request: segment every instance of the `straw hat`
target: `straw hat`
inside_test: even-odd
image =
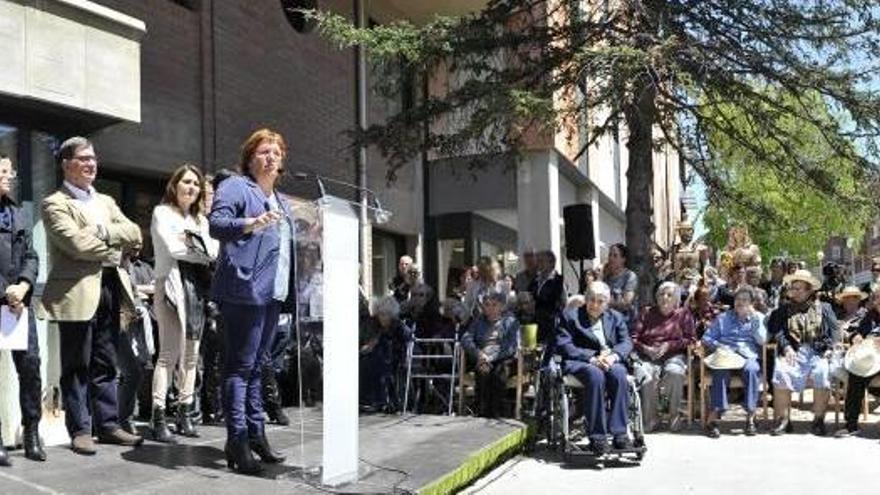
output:
[[[854,286],[847,286],[839,293],[835,297],[838,302],[842,302],[845,298],[852,297],[858,298],[858,300],[863,300],[869,296],[856,287]]]
[[[740,369],[744,367],[746,363],[745,358],[728,347],[724,346],[720,346],[711,354],[705,358],[705,363],[709,368],[719,370]]]
[[[793,274],[785,276],[784,281],[787,285],[789,285],[794,282],[799,281],[806,283],[810,286],[810,290],[815,291],[820,288],[821,284],[808,270],[802,269],[798,269]]]
[[[874,338],[866,338],[860,343],[850,348],[846,354],[844,360],[844,366],[852,374],[862,377],[870,377],[880,372],[880,349],[878,349]]]

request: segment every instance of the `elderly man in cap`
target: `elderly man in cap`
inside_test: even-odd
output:
[[[766,343],[767,335],[764,323],[764,315],[754,309],[756,294],[750,286],[738,287],[734,294],[734,307],[719,316],[711,325],[702,338],[702,345],[713,353],[706,358],[706,365],[711,368],[712,383],[711,390],[711,409],[706,422],[706,435],[712,438],[717,438],[721,435],[718,423],[722,414],[728,407],[727,391],[732,369],[741,370],[744,387],[744,407],[747,413],[745,435],[752,436],[756,434],[755,416],[760,390],[760,365],[758,360],[762,346]]]
[[[861,320],[857,329],[848,339],[853,346],[846,355],[845,364],[848,373],[845,403],[845,427],[835,433],[836,437],[841,438],[859,434],[858,416],[866,390],[873,379],[880,374],[880,285],[871,294],[867,313]]]
[[[584,409],[586,417],[586,426],[590,450],[599,455],[606,453],[608,449],[607,438],[609,432],[613,436],[613,448],[622,450],[633,447],[627,432],[627,411],[628,407],[627,372],[624,363],[633,348],[625,316],[607,307],[612,295],[609,288],[604,282],[592,282],[585,291],[585,304],[573,312],[565,315],[556,335],[556,348],[563,358],[563,372],[577,378],[584,386]],[[606,413],[606,394],[611,410]]]
[[[774,393],[774,412],[779,424],[770,434],[777,436],[793,431],[789,416],[792,391],[802,392],[807,385],[808,380],[812,380],[814,417],[810,432],[820,436],[826,435],[824,419],[830,393],[830,367],[828,357],[832,348],[838,323],[832,306],[815,297],[820,285],[808,270],[798,270],[787,278],[789,301],[772,313],[767,326],[776,339],[781,358],[777,360],[773,377]]]

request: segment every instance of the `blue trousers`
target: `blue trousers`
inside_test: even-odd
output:
[[[749,358],[741,371],[744,388],[744,407],[748,413],[753,413],[756,411],[760,390],[760,365],[757,360],[753,358]],[[727,396],[731,374],[731,370],[710,370],[712,378],[711,393],[711,406],[714,411],[723,412],[729,408],[728,397]]]
[[[59,322],[61,374],[60,383],[65,412],[66,427],[71,437],[79,435],[91,435],[93,431],[93,417],[98,430],[108,432],[118,428],[116,349],[120,331],[120,297],[123,290],[115,268],[105,268],[102,274],[99,304],[94,316],[89,321]]]
[[[240,440],[263,432],[264,416],[261,387],[261,370],[268,358],[268,352],[276,331],[281,304],[273,301],[267,305],[256,306],[223,302],[221,305],[226,349],[223,384],[223,407],[225,415],[228,437]]]
[[[588,436],[591,440],[605,441],[609,432],[614,436],[627,434],[627,411],[628,407],[627,378],[626,368],[619,363],[613,364],[608,371],[588,363],[579,361],[565,361],[564,373],[574,375],[584,385],[584,406]],[[610,406],[606,414],[606,394]]]

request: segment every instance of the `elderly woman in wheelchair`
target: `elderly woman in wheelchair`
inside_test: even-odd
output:
[[[705,423],[705,434],[711,438],[717,438],[721,435],[718,423],[723,412],[728,409],[727,391],[732,370],[737,369],[741,371],[744,388],[744,407],[747,414],[745,433],[749,437],[756,434],[755,415],[760,392],[761,370],[758,358],[767,339],[767,332],[764,322],[764,315],[753,308],[757,295],[750,286],[743,286],[734,291],[734,307],[718,316],[703,336],[702,343],[711,354],[705,358],[706,365],[711,369],[711,409]]]
[[[629,400],[627,370],[624,364],[633,348],[626,319],[620,312],[607,308],[611,296],[609,287],[604,282],[593,282],[586,289],[584,306],[564,316],[557,331],[556,352],[562,357],[561,372],[577,379],[583,387],[582,394],[586,422],[585,426],[590,451],[599,456],[609,451],[608,434],[612,435],[612,445],[615,450],[633,449],[633,444],[628,434],[628,416]],[[610,405],[606,411],[606,398]]]

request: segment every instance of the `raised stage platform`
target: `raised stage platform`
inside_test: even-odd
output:
[[[288,409],[292,422],[290,427],[269,426],[268,433],[272,446],[288,455],[284,464],[267,467],[260,477],[237,475],[226,468],[223,452],[226,431],[221,427],[201,426],[199,439],[181,439],[179,445],[163,445],[148,440],[138,449],[102,445],[97,455],[90,457],[76,455],[65,446],[47,447],[48,462],[38,463],[25,459],[20,448],[11,452],[14,465],[10,468],[0,468],[0,493],[21,495],[40,494],[231,494],[254,493],[262,494],[327,493],[327,488],[319,486],[320,472],[322,419],[319,408]],[[493,465],[519,450],[526,440],[525,425],[511,420],[491,420],[469,417],[372,415],[360,417],[360,480],[357,484],[335,487],[330,491],[346,493],[450,493],[468,484]],[[299,423],[300,413],[304,420],[304,443],[301,439]]]

